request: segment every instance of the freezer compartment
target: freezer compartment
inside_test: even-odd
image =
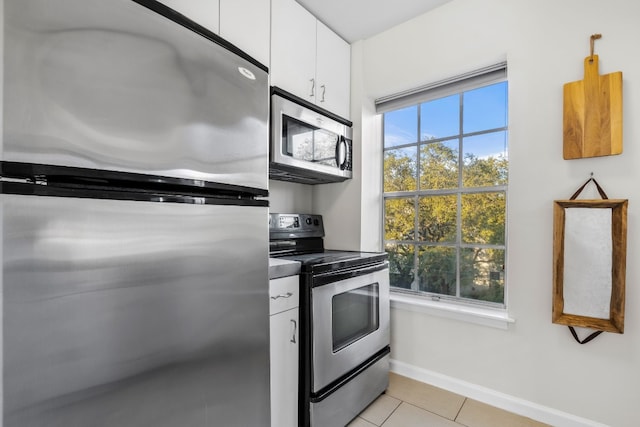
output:
[[[4,0],[4,121],[1,160],[128,172],[244,186],[266,190],[268,182],[268,122],[269,100],[268,74],[265,68],[234,53],[214,41],[220,38],[151,0]],[[138,2],[164,12],[180,24],[144,6]]]
[[[267,211],[265,207],[203,205],[12,195],[2,195],[2,243],[4,427],[101,425],[108,426],[267,426],[269,421],[269,385]]]

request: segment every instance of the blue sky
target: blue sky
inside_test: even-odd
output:
[[[463,97],[463,134],[507,126],[507,82],[500,82],[495,84],[464,92]],[[456,94],[421,104],[420,128],[421,140],[453,136],[459,134],[460,110],[460,95]],[[403,144],[416,142],[418,135],[418,106],[414,106],[385,114],[385,148]],[[464,153],[470,152],[479,157],[483,157],[501,154],[507,156],[507,132],[498,132],[489,134],[470,137],[464,139]]]

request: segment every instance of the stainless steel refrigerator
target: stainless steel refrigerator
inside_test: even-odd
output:
[[[268,218],[268,80],[266,67],[199,26],[154,0],[4,0],[3,109],[0,194],[2,255],[2,399],[4,427],[171,426],[265,426],[269,425]]]

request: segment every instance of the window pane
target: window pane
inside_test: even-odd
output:
[[[421,197],[419,200],[419,232],[418,240],[430,242],[441,242],[452,243],[456,241],[456,223],[457,201],[456,195],[444,195],[442,196],[435,196]]]
[[[456,250],[452,247],[439,247],[420,247],[418,252],[419,258],[418,274],[419,280],[419,290],[427,292],[456,296]]]
[[[460,132],[460,95],[456,94],[448,97],[438,99],[421,104],[421,141],[427,141],[433,139],[438,139],[449,136],[458,135]]]
[[[418,124],[417,120],[418,116],[417,111],[418,106],[414,106],[390,112],[384,114],[384,147],[391,147],[409,143],[416,143],[418,140],[417,136]]]
[[[410,289],[413,281],[414,271],[414,245],[386,244],[385,249],[389,257],[389,264],[390,286]]]
[[[420,153],[420,189],[437,189],[458,188],[459,139],[427,144],[421,146]]]
[[[497,128],[505,127],[507,123],[507,81],[494,84],[463,93],[463,124],[464,134],[468,133]]]
[[[461,230],[463,243],[474,243],[504,245],[505,239],[506,198],[504,192],[491,192],[487,193],[462,194],[461,202]]]
[[[460,269],[461,291],[461,297],[491,302],[504,303],[504,266],[505,250],[499,249],[463,248],[461,251],[461,265]]]
[[[417,147],[409,147],[411,148],[393,149],[384,152],[384,173],[383,177],[384,185],[384,192],[407,191],[411,191],[416,190],[417,173],[416,169]]]
[[[385,240],[414,240],[414,234],[415,207],[413,198],[394,198],[385,200]]]
[[[463,185],[466,187],[475,187],[505,185],[507,182],[508,164],[507,143],[507,135],[506,131],[501,131],[463,138]]]

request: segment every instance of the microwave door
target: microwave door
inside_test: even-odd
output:
[[[294,159],[312,163],[324,165],[335,168],[339,166],[336,157],[336,151],[339,144],[340,137],[336,134],[320,128],[316,128],[302,123],[291,118],[284,118],[283,143],[284,153]]]
[[[351,164],[351,129],[347,126],[278,96],[274,95],[272,99],[272,125],[270,178],[312,184],[344,181],[352,177]]]
[[[314,162],[332,167],[333,168],[338,168],[338,162],[336,156],[336,151],[339,145],[340,137],[336,134],[319,129],[314,132]]]
[[[298,160],[312,162],[314,155],[313,149],[314,141],[314,129],[307,125],[290,117],[284,116],[283,121],[282,140],[283,154]]]

